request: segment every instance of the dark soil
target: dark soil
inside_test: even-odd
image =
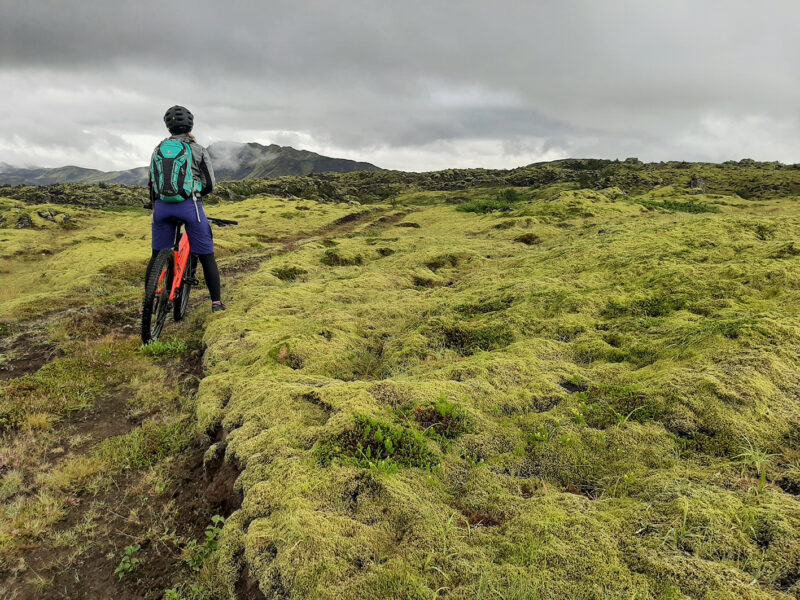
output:
[[[0,380],[6,380],[21,377],[35,372],[45,364],[57,356],[58,350],[54,345],[46,341],[38,330],[40,326],[40,322],[31,322],[24,325],[25,332],[17,335],[10,332],[0,338],[0,354],[11,357],[5,361],[0,363]]]
[[[519,236],[515,238],[515,241],[522,243],[526,245],[535,245],[541,243],[541,239],[536,235],[532,233],[528,233]]]
[[[240,470],[228,463],[213,466],[209,471],[204,470],[203,459],[208,440],[197,439],[191,449],[176,458],[169,466],[168,488],[158,493],[154,490],[145,493],[148,497],[144,500],[138,485],[142,484],[143,473],[126,471],[116,477],[111,487],[92,497],[77,496],[75,506],[55,528],[56,532],[69,530],[84,521],[92,510],[95,531],[86,549],[66,560],[75,549],[65,548],[54,551],[50,548],[33,549],[25,558],[30,572],[51,583],[38,590],[22,581],[15,586],[17,599],[116,598],[162,598],[164,591],[191,574],[181,551],[182,543],[174,543],[171,533],[185,541],[203,539],[204,531],[214,515],[227,516],[241,504],[241,497],[233,489]],[[71,434],[79,433],[91,435],[92,440],[101,440],[131,431],[140,419],[132,420],[126,417],[126,397],[122,394],[112,394],[97,402],[92,409],[67,425]],[[139,568],[122,579],[114,573],[127,545],[140,544],[142,549],[135,555],[141,562]],[[184,362],[179,376],[191,387],[198,386],[201,355],[197,353]]]
[[[573,383],[569,381],[565,381],[558,384],[568,393],[571,394],[585,392],[588,390],[588,386]]]
[[[126,470],[114,476],[111,484],[97,494],[77,493],[69,500],[69,512],[52,529],[54,533],[67,532],[84,523],[90,523],[90,532],[80,534],[76,543],[60,548],[32,544],[24,556],[26,568],[13,579],[4,579],[0,573],[0,597],[21,600],[77,599],[83,598],[146,599],[162,598],[165,591],[192,577],[183,549],[189,540],[201,541],[213,515],[227,516],[241,505],[242,497],[233,488],[239,473],[238,465],[227,463],[203,465],[203,458],[210,439],[197,438],[189,449],[164,463],[167,470],[168,489],[148,490],[144,471]],[[58,424],[57,434],[64,442],[77,435],[86,435],[86,442],[72,449],[72,455],[89,455],[94,447],[103,440],[130,432],[140,424],[147,415],[129,416],[126,393],[121,389],[111,390],[88,410],[81,411]],[[55,348],[44,343],[38,333],[42,323],[21,323],[24,334],[5,337],[3,351],[19,357],[7,362],[0,373],[3,378],[19,377],[35,371],[55,357]],[[135,306],[113,307],[96,310],[70,310],[54,316],[62,323],[66,323],[72,336],[85,338],[98,337],[116,328],[125,332],[135,325]],[[197,350],[181,361],[175,375],[184,394],[194,394],[203,375],[201,350]],[[142,546],[134,556],[142,562],[121,580],[115,572],[127,546],[135,544]],[[244,573],[241,584],[247,592],[242,598],[260,598],[257,583]],[[200,289],[191,299],[195,309],[206,299]],[[243,269],[232,269],[226,275],[240,277]]]
[[[476,528],[497,527],[503,524],[503,518],[498,515],[493,515],[483,511],[462,510],[462,513],[466,521],[460,520],[457,522],[457,526],[461,528]]]
[[[362,211],[349,214],[339,218],[334,221],[334,225],[341,225],[358,221],[362,220],[370,214],[370,211]]]

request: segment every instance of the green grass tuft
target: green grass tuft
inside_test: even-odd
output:
[[[302,268],[294,266],[290,266],[277,267],[270,272],[282,281],[295,281],[300,276],[308,273],[308,271]]]
[[[184,356],[190,353],[191,349],[187,343],[175,338],[170,339],[160,339],[152,341],[145,345],[140,346],[139,351],[142,355],[154,357],[177,357]]]

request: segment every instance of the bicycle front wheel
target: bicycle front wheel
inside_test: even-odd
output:
[[[172,249],[166,249],[159,252],[154,263],[146,284],[142,315],[141,334],[142,341],[146,344],[158,338],[162,330],[171,307],[169,297],[175,271],[174,264],[174,253]]]

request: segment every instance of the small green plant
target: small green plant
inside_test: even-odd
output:
[[[507,346],[514,341],[514,333],[504,324],[471,325],[463,321],[451,324],[447,323],[432,324],[431,331],[441,336],[444,347],[449,348],[464,356],[473,354],[480,350],[487,351]]]
[[[592,425],[596,425],[596,420],[601,408],[599,404],[591,401],[588,392],[580,392],[575,394],[575,398],[578,400],[578,406],[572,410],[572,419],[574,423],[581,425],[586,425],[588,419],[592,419]]]
[[[96,453],[114,469],[133,469],[146,467],[157,463],[168,456],[179,453],[189,445],[192,438],[191,428],[188,422],[184,420],[175,420],[167,423],[151,422],[146,422],[140,427],[127,434],[108,438],[99,444]]]
[[[121,580],[127,575],[135,571],[141,562],[135,555],[140,551],[141,547],[139,544],[136,544],[125,547],[123,556],[119,564],[116,568],[114,572],[119,578]]]
[[[609,407],[612,412],[616,418],[618,426],[625,426],[632,415],[638,411],[647,408],[644,406],[639,406],[630,411],[626,414],[621,413],[617,411],[612,407]]]
[[[146,356],[159,357],[180,357],[188,354],[190,350],[188,345],[183,341],[173,338],[168,340],[155,340],[145,345],[141,345],[139,349],[140,353]]]
[[[541,425],[529,435],[530,442],[537,443],[545,443],[549,442],[557,436],[561,426],[560,421]]]
[[[210,597],[211,590],[202,585],[195,583],[190,584],[185,582],[174,588],[165,590],[164,595],[164,600],[204,600]]]
[[[322,441],[318,447],[318,455],[324,464],[338,457],[352,460],[362,467],[375,468],[388,468],[387,464],[381,465],[381,461],[390,461],[400,465],[430,468],[438,463],[438,459],[427,447],[424,439],[420,433],[409,428],[393,426],[361,415],[355,417],[353,426],[341,434]]]
[[[681,517],[668,530],[664,539],[665,544],[670,543],[674,544],[674,547],[683,550],[689,550],[688,546],[691,540],[702,538],[699,528],[689,526],[688,518],[689,516],[689,503],[685,498]]]
[[[772,458],[778,456],[777,454],[772,454],[758,448],[746,437],[744,438],[745,444],[741,448],[741,453],[732,458],[743,463],[742,475],[744,476],[748,467],[754,469],[759,478],[759,483],[757,489],[757,495],[761,494],[766,484],[766,468],[770,463]]]
[[[431,405],[415,407],[413,414],[414,418],[426,434],[444,440],[452,439],[471,429],[471,421],[458,403],[450,401],[444,393]]]
[[[670,212],[705,213],[719,213],[721,208],[706,203],[693,200],[685,201],[666,199],[660,202],[651,200],[643,200],[638,203],[650,209],[658,209]]]
[[[209,557],[217,550],[219,538],[225,521],[224,517],[215,514],[212,518],[212,523],[208,525],[205,531],[205,538],[202,543],[192,540],[186,544],[184,550],[187,556],[186,561],[189,567],[198,572],[203,566]]]

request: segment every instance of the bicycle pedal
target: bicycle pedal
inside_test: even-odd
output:
[[[200,282],[197,278],[184,278],[184,283],[187,283],[194,286],[199,286]]]

